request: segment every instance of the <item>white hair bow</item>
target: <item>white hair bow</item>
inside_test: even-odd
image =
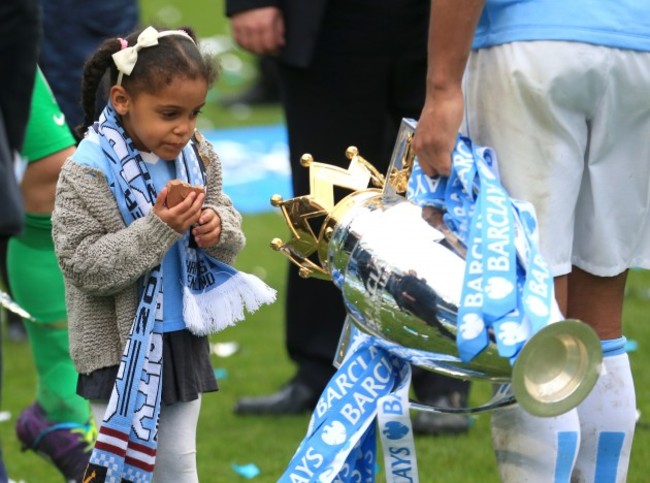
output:
[[[185,37],[194,42],[192,38],[185,32],[181,30],[170,30],[159,32],[153,27],[149,26],[140,33],[134,46],[124,48],[112,55],[113,60],[119,72],[117,81],[117,85],[120,85],[124,75],[130,75],[138,59],[138,53],[141,49],[158,45],[158,39],[165,36],[172,35],[177,35]]]

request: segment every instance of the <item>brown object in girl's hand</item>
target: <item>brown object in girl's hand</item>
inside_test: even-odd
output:
[[[166,203],[169,208],[173,207],[184,200],[191,192],[196,192],[197,194],[205,192],[203,187],[199,186],[194,186],[178,179],[168,181],[167,185],[168,191],[166,199]]]

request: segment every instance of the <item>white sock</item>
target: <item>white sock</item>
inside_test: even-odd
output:
[[[626,481],[632,443],[637,415],[634,385],[628,356],[624,351],[625,338],[603,342],[603,371],[590,395],[577,408],[581,425],[582,440],[573,475],[574,483],[610,483]]]
[[[505,483],[568,483],[580,443],[580,428],[576,408],[558,417],[540,417],[532,416],[517,405],[511,408],[495,410],[492,415],[492,440],[501,479]]]

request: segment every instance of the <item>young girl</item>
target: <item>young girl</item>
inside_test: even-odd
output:
[[[183,483],[197,481],[195,437],[202,393],[218,389],[210,361],[207,335],[243,319],[243,309],[252,310],[275,299],[275,292],[254,276],[238,272],[229,266],[245,243],[240,216],[222,190],[221,165],[210,145],[195,131],[196,120],[216,73],[210,60],[201,54],[190,29],[159,31],[151,27],[122,39],[107,39],[85,65],[82,92],[86,123],[78,129],[86,133],[73,157],[67,160],[60,175],[53,218],[53,231],[56,253],[65,278],[71,356],[80,374],[77,392],[90,401],[100,430],[84,481],[147,481]],[[204,193],[191,192],[181,203],[169,207],[167,183],[173,178],[206,188]],[[108,69],[110,81],[109,101],[95,123],[97,91]]]

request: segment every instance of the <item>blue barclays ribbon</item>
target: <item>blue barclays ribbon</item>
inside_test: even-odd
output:
[[[548,324],[550,317],[555,317],[559,310],[556,305],[554,294],[553,277],[545,260],[540,253],[538,247],[538,236],[535,212],[533,206],[529,203],[518,200],[513,200],[513,206],[515,210],[515,220],[519,230],[525,233],[525,239],[530,240],[525,250],[518,250],[524,263],[527,267],[527,271],[522,296],[523,310],[531,325],[532,335]]]
[[[378,406],[378,424],[384,457],[386,483],[418,482],[418,473],[416,453],[409,410],[410,406],[409,393],[411,378],[411,365],[403,362],[400,369],[400,380],[394,392],[380,398]]]
[[[552,276],[537,247],[537,224],[534,210],[531,204],[510,198],[498,180],[497,159],[491,148],[477,146],[468,138],[458,135],[452,158],[451,175],[447,178],[435,177],[426,182],[423,178],[429,178],[416,161],[407,187],[407,198],[416,205],[443,208],[445,223],[467,247],[466,265],[458,315],[457,345],[461,359],[467,363],[487,347],[492,337],[496,342],[499,354],[513,360],[530,336],[549,323],[551,318],[559,312],[555,306]]]
[[[375,338],[355,332],[355,336],[343,362],[322,393],[312,415],[306,435],[278,482],[283,483],[313,482],[328,483],[374,482],[376,469],[376,428],[374,424],[380,407],[383,413],[395,419],[400,412],[406,419],[405,429],[397,426],[388,417],[382,416],[382,429],[404,447],[409,448],[408,438],[413,438],[409,419],[408,390],[410,383],[410,365],[398,358],[393,356],[377,345]],[[417,477],[414,449],[411,458],[404,464],[415,468]],[[398,400],[390,399],[397,387]],[[406,471],[403,467],[398,471]]]

